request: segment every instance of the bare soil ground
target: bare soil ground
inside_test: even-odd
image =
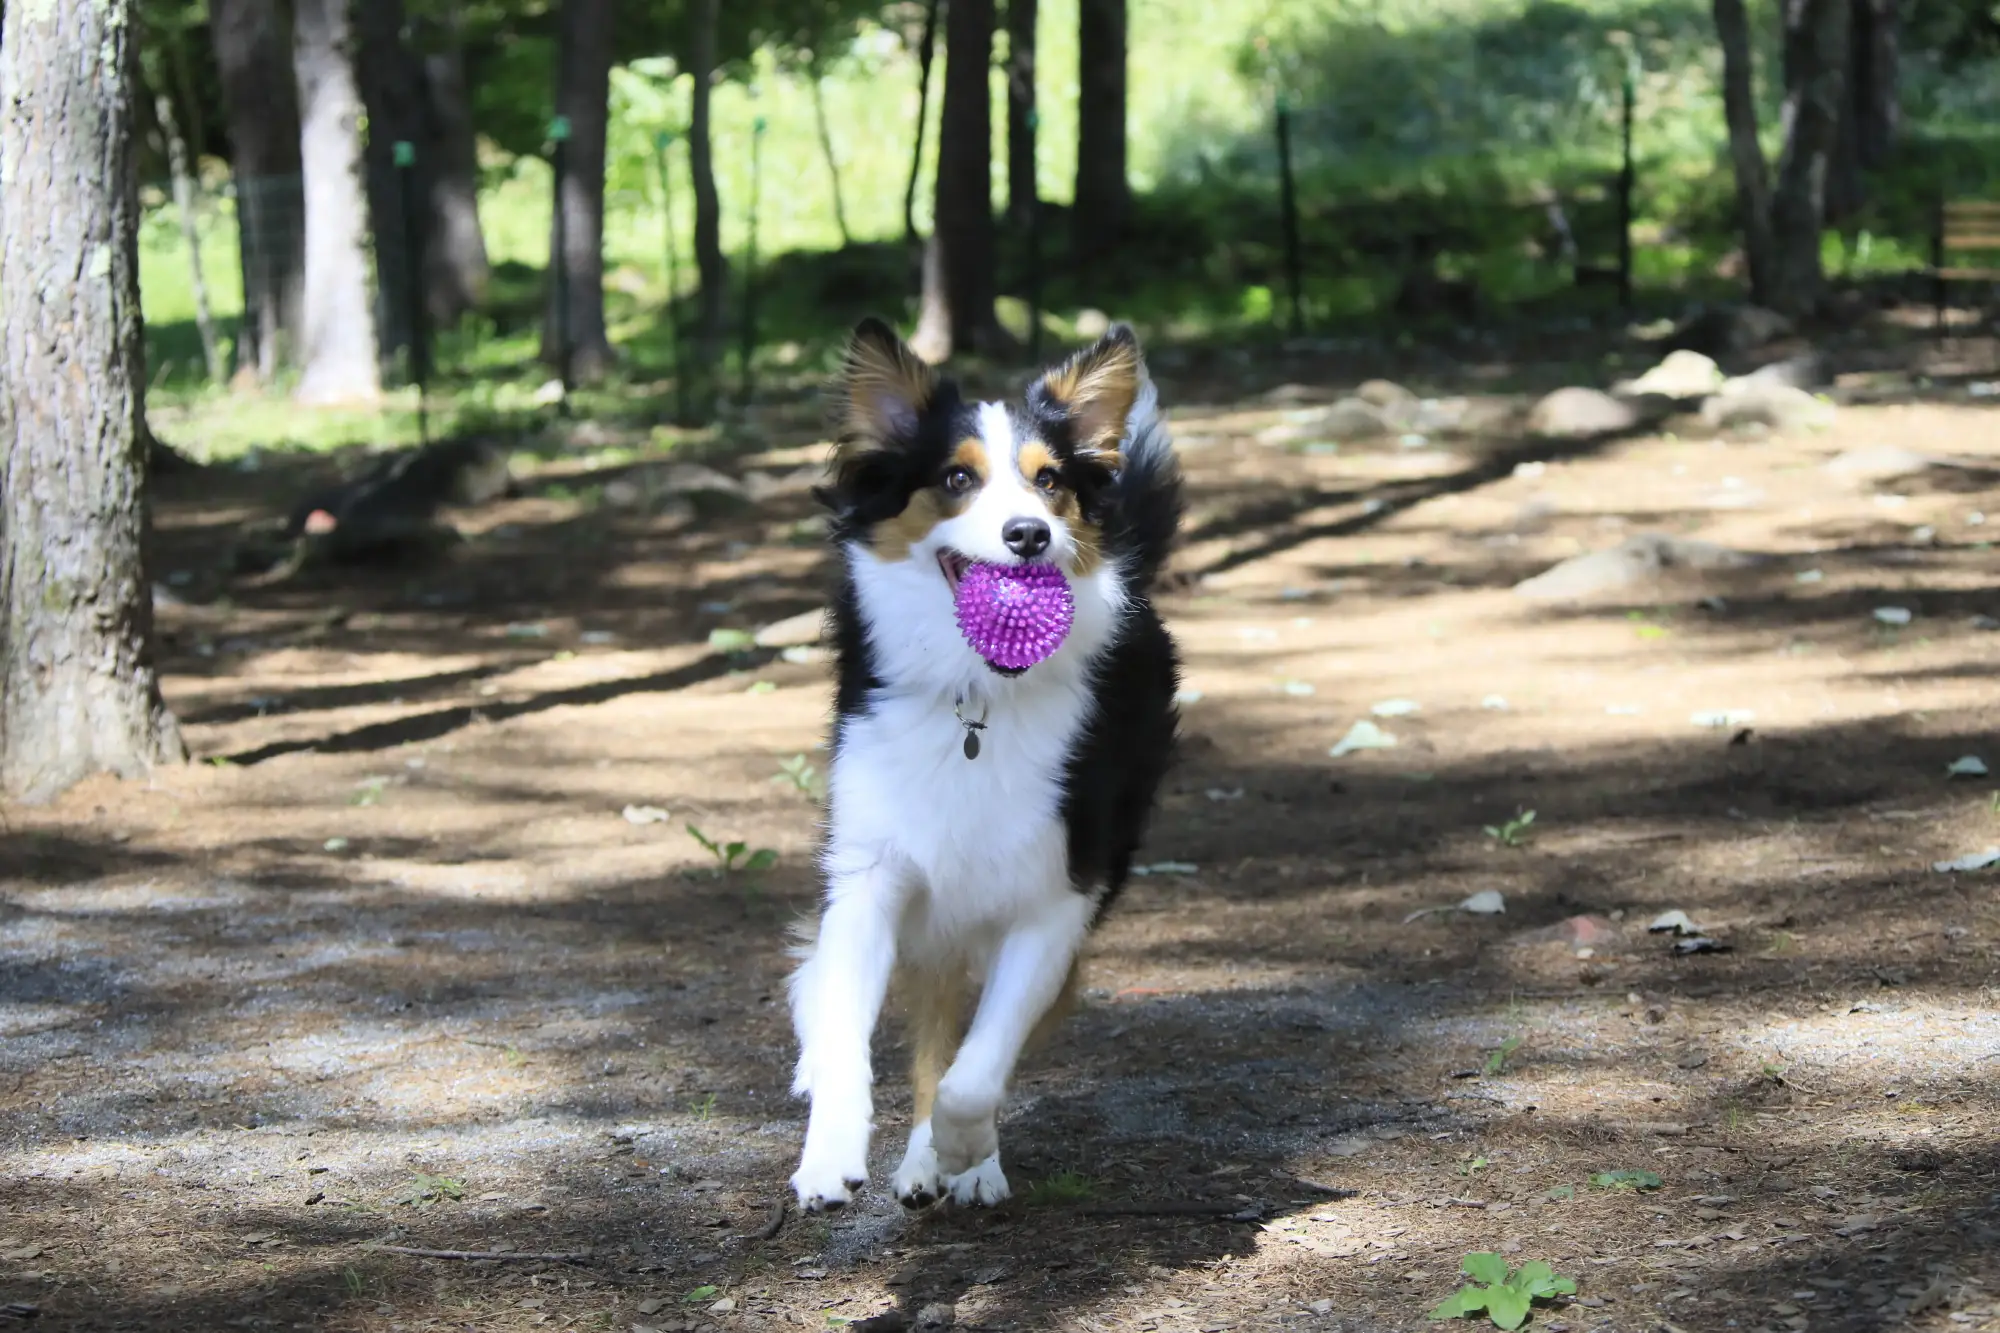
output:
[[[1824,466],[1842,451],[1889,444],[2000,466],[2000,402],[1954,383],[1845,406],[1829,431],[1732,441],[1659,434],[1557,446],[1513,436],[1286,449],[1256,436],[1374,368],[1308,355],[1262,367],[1190,360],[1163,366],[1196,505],[1165,611],[1188,657],[1187,745],[1134,884],[1097,940],[1084,1010],[1024,1071],[1002,1132],[1016,1199],[993,1212],[902,1215],[881,1185],[908,1122],[907,1093],[885,1089],[876,1186],[833,1220],[778,1216],[804,1119],[790,1098],[782,929],[812,903],[815,805],[779,768],[816,750],[830,702],[822,664],[710,648],[713,629],[750,629],[815,606],[823,562],[792,470],[816,458],[807,402],[753,416],[764,450],[720,465],[779,478],[754,505],[687,511],[646,501],[648,464],[551,464],[519,499],[458,516],[471,541],[435,567],[243,587],[224,568],[239,523],[283,510],[298,469],[166,478],[159,508],[167,692],[201,761],[139,783],[93,782],[49,809],[8,809],[0,846],[0,1289],[52,1329],[629,1330],[939,1326],[999,1330],[1415,1330],[1475,1249],[1552,1262],[1580,1293],[1533,1316],[1547,1330],[2000,1329],[2000,869],[1941,874],[1932,865],[2000,842],[1993,780],[1946,774],[1966,754],[2000,765],[1995,686],[2000,484],[1977,466],[1917,483],[1867,484]],[[1680,572],[1583,606],[1532,603],[1509,590],[1522,577],[1642,531],[1705,539],[1770,558],[1746,570]],[[1399,367],[1426,393],[1561,374],[1477,359]],[[779,855],[768,872],[720,876],[685,824]],[[1679,956],[1646,923],[1679,908],[1731,951]],[[1328,754],[1362,718],[1397,738],[1395,748]],[[1499,890],[1505,914],[1411,913]],[[1604,1189],[1594,1172],[1653,1171],[1657,1190]],[[385,1246],[561,1257],[438,1260]],[[1991,347],[1973,346],[1959,370],[1992,376]]]

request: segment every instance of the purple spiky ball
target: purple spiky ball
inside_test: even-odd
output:
[[[1074,596],[1062,572],[1050,564],[1004,565],[973,562],[957,582],[956,619],[966,642],[989,663],[1006,670],[1022,670],[1046,660],[1060,647],[1073,625],[1075,609]]]

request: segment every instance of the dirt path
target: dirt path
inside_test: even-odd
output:
[[[1292,450],[1255,441],[1296,406],[1214,399],[1192,381],[1177,397],[1197,513],[1167,612],[1189,658],[1188,744],[1136,883],[1099,939],[1084,1011],[1024,1074],[1003,1132],[1017,1200],[992,1214],[903,1216],[880,1188],[836,1220],[774,1218],[802,1126],[781,999],[783,925],[811,903],[814,803],[780,767],[815,750],[828,702],[821,664],[710,649],[711,629],[751,629],[813,606],[817,561],[793,448],[743,465],[781,480],[751,509],[703,516],[596,488],[646,471],[621,465],[473,516],[469,547],[424,575],[227,592],[215,566],[233,521],[273,505],[268,477],[183,482],[162,504],[165,562],[188,605],[164,609],[169,696],[205,763],[142,785],[94,784],[49,810],[7,810],[0,900],[0,1300],[33,1303],[50,1329],[810,1329],[861,1321],[1018,1330],[1414,1330],[1473,1249],[1550,1262],[1579,1283],[1578,1300],[1534,1315],[1549,1330],[2000,1328],[2000,870],[1937,874],[1930,864],[2000,843],[1993,781],[1945,775],[1966,754],[2000,766],[1993,681],[2000,486],[1976,468],[1919,485],[1858,482],[1824,466],[1846,450],[1888,444],[2000,466],[1996,411],[1970,399],[1844,409],[1831,432],[1735,443],[1656,435],[1558,451],[1511,438]],[[1534,604],[1508,590],[1526,574],[1646,531],[1770,556],[1752,569],[1670,577],[1584,607]],[[685,824],[779,856],[768,873],[720,876]],[[1645,924],[1679,908],[1731,951],[1680,956]],[[420,1258],[384,1246],[588,1257],[485,1260]],[[1398,744],[1329,757],[1363,718]],[[1505,914],[1410,913],[1501,892]],[[882,1156],[898,1147],[909,1107],[886,1095]],[[1657,1190],[1594,1187],[1610,1171],[1655,1172]],[[779,414],[776,444],[811,439]]]

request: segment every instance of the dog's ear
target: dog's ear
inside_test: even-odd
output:
[[[1100,340],[1044,374],[1031,388],[1031,397],[1041,400],[1035,405],[1053,410],[1069,420],[1077,452],[1096,454],[1101,462],[1114,468],[1121,462],[1117,451],[1125,434],[1129,415],[1144,385],[1146,373],[1138,339],[1129,325],[1115,324]]]
[[[915,435],[919,417],[939,385],[936,374],[885,322],[871,316],[860,322],[851,336],[834,389],[834,423],[841,460],[847,461],[858,455],[911,442]]]

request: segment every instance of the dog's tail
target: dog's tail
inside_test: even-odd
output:
[[[1143,592],[1151,586],[1168,558],[1182,518],[1184,485],[1166,424],[1159,415],[1157,385],[1146,375],[1127,419],[1127,431],[1121,447],[1124,462],[1115,483],[1116,502],[1107,534],[1107,548],[1128,559],[1133,590]]]

